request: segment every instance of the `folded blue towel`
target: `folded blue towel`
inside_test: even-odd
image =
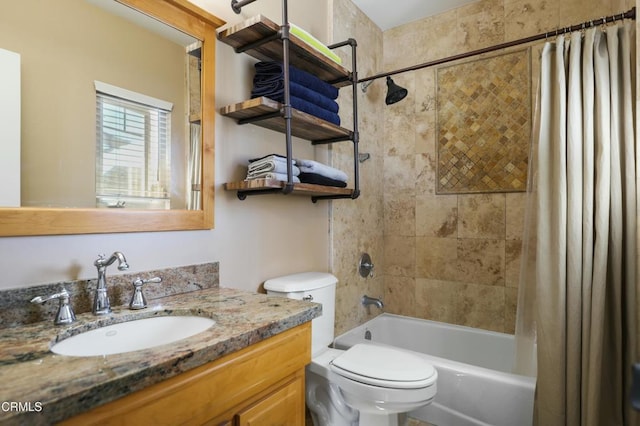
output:
[[[289,70],[290,81],[297,83],[307,88],[323,95],[332,100],[337,99],[339,93],[337,88],[313,75],[290,65]],[[283,63],[272,61],[263,61],[255,64],[256,74],[254,80],[254,84],[264,84],[284,79]]]
[[[292,95],[290,96],[291,106],[295,109],[304,112],[339,126],[340,124],[340,116],[334,112],[330,111],[310,102]],[[280,103],[284,102],[284,97],[283,94],[280,96],[266,96],[269,98]],[[252,91],[252,98],[258,97]]]
[[[291,80],[290,85],[290,95],[299,98],[317,105],[326,110],[337,114],[340,108],[337,102],[319,93],[305,87]],[[264,96],[276,100],[280,101],[284,99],[284,81],[280,79],[273,82],[254,82],[254,86],[251,95],[252,98]]]
[[[338,89],[310,74],[290,66],[290,98],[292,107],[299,110],[334,124],[340,125],[340,119],[337,113],[338,105],[334,100],[338,95]],[[259,62],[255,64],[256,72],[254,79],[254,86],[251,94],[252,98],[264,96],[278,102],[284,102],[283,63],[273,62]]]
[[[329,178],[325,176],[315,173],[300,173],[299,178],[301,183],[307,183],[328,186],[345,188],[347,186],[346,182],[334,179]]]
[[[294,96],[290,96],[291,104],[292,107],[298,110],[309,114],[339,126],[340,124],[340,118],[337,114],[322,108],[314,104]]]

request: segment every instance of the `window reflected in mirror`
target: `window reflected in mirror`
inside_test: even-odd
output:
[[[170,187],[171,113],[173,106],[170,102],[154,99],[134,92],[127,92],[118,88],[111,90],[103,83],[95,82],[102,89],[96,91],[96,203],[96,207],[122,208],[129,207],[140,209],[170,209],[169,189]]]

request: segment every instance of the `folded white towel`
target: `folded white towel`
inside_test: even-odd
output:
[[[251,163],[248,168],[248,174],[269,172],[280,173],[287,173],[287,166],[286,162],[276,161],[261,161],[257,163]],[[293,164],[292,169],[293,175],[297,176],[300,172],[299,168]]]
[[[287,174],[266,172],[268,173],[264,173],[252,175],[248,175],[246,179],[247,180],[258,179],[262,178],[267,179],[273,179],[281,181],[287,181]],[[298,177],[294,176],[293,177],[292,181],[295,183],[300,183],[300,179]]]
[[[276,154],[271,154],[260,158],[250,159],[249,162],[251,164],[257,164],[261,162],[268,162],[272,161],[281,162],[286,164],[287,158],[283,156]],[[295,160],[293,158],[291,163],[295,164]]]
[[[298,167],[302,173],[314,173],[332,179],[344,182],[347,182],[348,178],[347,174],[340,170],[324,164],[314,161],[315,160],[296,159],[296,163]]]

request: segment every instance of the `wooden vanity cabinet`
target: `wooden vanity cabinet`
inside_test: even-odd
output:
[[[240,426],[245,426],[265,424],[276,425],[302,425],[304,422],[304,375],[286,384],[277,390],[270,392],[267,396],[238,413],[235,417],[235,425]],[[302,399],[300,396],[302,391]]]
[[[304,425],[304,369],[311,359],[311,322],[301,325],[204,365],[71,418],[61,423],[65,425],[142,425],[146,424],[161,425],[229,425],[234,426],[281,425],[285,426]]]

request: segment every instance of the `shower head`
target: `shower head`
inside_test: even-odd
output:
[[[399,86],[395,84],[391,77],[387,76],[387,89],[388,87],[387,95],[385,99],[386,104],[389,105],[396,103],[403,99],[407,96],[408,92],[406,89]]]

